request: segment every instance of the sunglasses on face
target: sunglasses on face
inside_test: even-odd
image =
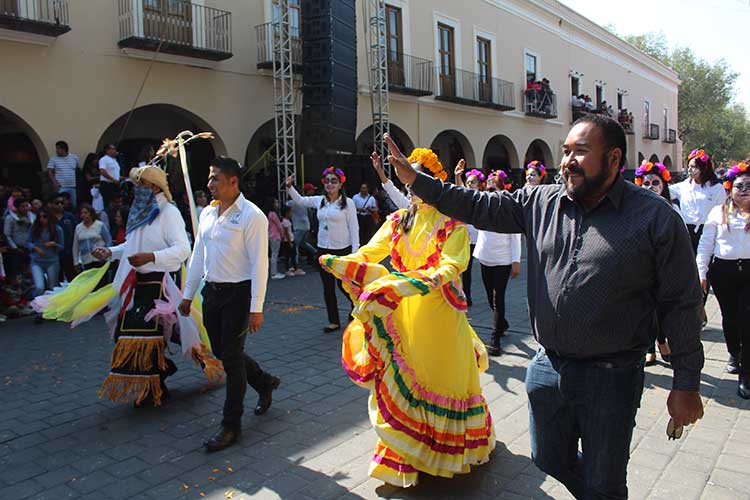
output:
[[[657,180],[651,181],[645,180],[642,182],[642,186],[646,188],[661,186],[661,181]]]
[[[737,183],[733,184],[733,188],[738,191],[743,192],[750,191],[750,182],[748,183]]]
[[[339,182],[338,178],[327,178],[329,179],[324,179],[323,182],[325,184],[338,184]]]

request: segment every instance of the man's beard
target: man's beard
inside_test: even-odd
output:
[[[594,175],[587,176],[581,168],[577,166],[565,168],[562,175],[565,181],[567,193],[571,198],[580,200],[584,199],[601,188],[606,183],[608,174],[605,166],[607,162],[607,155],[602,155],[600,170]],[[583,180],[582,184],[578,186],[571,186],[568,179],[570,173],[574,173],[580,175]]]

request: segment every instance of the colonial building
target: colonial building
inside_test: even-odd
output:
[[[272,22],[279,9],[272,0],[237,1],[225,0],[0,0],[0,179],[41,185],[41,171],[58,140],[66,140],[81,159],[111,142],[118,144],[126,164],[135,163],[139,149],[185,129],[214,132],[216,140],[191,148],[194,185],[204,184],[207,164],[213,154],[228,154],[252,165],[257,189],[273,191],[273,83],[271,62]],[[553,169],[560,163],[560,147],[574,117],[571,94],[589,94],[596,108],[606,102],[628,128],[628,165],[630,170],[644,159],[660,160],[674,170],[681,169],[682,146],[676,135],[679,78],[675,72],[555,0],[387,0],[387,34],[391,132],[404,147],[426,146],[435,148],[450,171],[460,157],[471,167],[511,169],[519,177],[523,164],[536,158]],[[356,130],[351,131],[358,153],[365,154],[372,148],[372,116],[363,7],[357,0],[357,89]],[[290,0],[295,65],[301,89],[302,52],[299,0]],[[343,154],[337,161],[345,168],[362,170],[363,156]],[[305,178],[316,178],[309,165]],[[298,91],[297,108],[301,110],[302,93]],[[354,178],[369,178],[363,170]]]

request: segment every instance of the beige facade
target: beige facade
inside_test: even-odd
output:
[[[149,7],[160,6],[159,0],[67,0],[68,33],[41,33],[15,26],[0,28],[0,163],[0,177],[12,177],[13,169],[45,165],[56,140],[65,139],[80,158],[110,142],[154,140],[172,135],[183,129],[210,130],[216,134],[212,153],[225,154],[253,163],[273,137],[273,92],[271,71],[258,68],[260,25],[272,20],[272,1],[193,0],[186,23],[168,21],[183,31],[175,35],[192,50],[172,50],[164,45],[156,58],[153,45],[141,43],[149,34]],[[634,134],[628,136],[628,162],[631,167],[642,158],[656,157],[676,170],[681,167],[681,144],[664,142],[668,129],[676,129],[678,79],[675,73],[554,0],[388,0],[388,4],[401,10],[401,50],[405,55],[432,61],[432,94],[419,96],[392,90],[390,94],[390,121],[405,144],[436,147],[445,162],[462,153],[471,166],[489,166],[494,161],[517,170],[526,159],[540,159],[553,168],[560,160],[560,146],[573,119],[570,104],[571,75],[580,77],[580,93],[595,95],[595,84],[601,83],[604,99],[616,106],[618,89],[622,94],[623,105],[634,114]],[[513,110],[439,100],[435,94],[440,92],[438,24],[452,28],[454,35],[454,68],[478,74],[477,36],[488,42],[491,77],[512,83]],[[523,100],[527,54],[536,58],[536,76],[548,78],[558,99],[556,119],[526,115]],[[362,148],[370,142],[367,130],[371,120],[362,6],[358,1],[359,103],[356,135]],[[645,139],[644,104],[650,102],[650,122],[660,126],[659,139]],[[13,151],[23,135],[33,146],[33,152]],[[137,96],[134,114],[127,118]],[[664,131],[664,109],[669,117]],[[29,19],[42,14],[26,13]]]

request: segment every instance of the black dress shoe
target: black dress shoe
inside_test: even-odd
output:
[[[342,327],[339,325],[335,325],[335,326],[332,324],[323,328],[324,333],[330,333],[338,330]]]
[[[204,443],[207,451],[212,452],[222,450],[229,447],[237,441],[241,434],[241,431],[239,427],[236,428],[222,425],[219,431],[210,438]]]
[[[730,354],[729,357],[726,367],[726,372],[732,374],[737,374],[739,373],[739,369],[738,365],[737,360],[734,356]]]
[[[277,377],[272,377],[270,382],[265,390],[260,393],[259,398],[257,405],[254,410],[254,414],[258,416],[264,414],[270,407],[272,403],[272,392],[279,387],[281,380]]]
[[[739,375],[739,381],[738,388],[737,392],[738,396],[744,399],[750,399],[750,372],[741,372]]]

